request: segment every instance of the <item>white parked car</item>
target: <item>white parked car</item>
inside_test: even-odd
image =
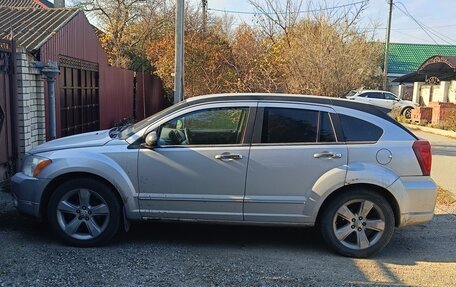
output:
[[[353,95],[347,96],[348,99],[360,101],[386,109],[390,111],[394,109],[399,109],[402,115],[409,119],[411,118],[411,110],[419,105],[411,101],[403,100],[391,92],[379,90],[363,90],[357,92]]]

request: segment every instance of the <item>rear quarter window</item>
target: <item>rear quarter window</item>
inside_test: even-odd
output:
[[[379,127],[369,122],[353,117],[345,115],[339,114],[339,117],[344,136],[345,142],[377,142],[382,135],[384,131]]]

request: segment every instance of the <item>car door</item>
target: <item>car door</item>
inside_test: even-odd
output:
[[[373,105],[388,109],[388,108],[390,109],[388,104],[386,100],[385,102],[384,94],[381,92],[369,92],[366,98],[367,98],[368,103]]]
[[[347,149],[344,143],[339,143],[333,127],[334,111],[329,108],[302,104],[270,103],[260,103],[258,108],[253,139],[250,154],[246,185],[246,193],[244,201],[244,221],[305,223],[310,221],[311,216],[306,209],[306,204],[312,204],[311,199],[313,187],[319,178],[326,173],[335,169],[346,169],[347,157]],[[336,173],[343,178],[334,178],[335,181],[344,180],[345,172]]]
[[[383,93],[385,100],[385,107],[391,110],[395,105],[398,101],[399,99],[394,95],[390,93]]]
[[[157,131],[158,139],[157,147],[151,148],[142,147],[139,152],[138,165],[139,185],[140,191],[139,202],[142,216],[156,218],[194,219],[215,220],[242,220],[242,205],[245,188],[245,181],[249,152],[249,142],[256,106],[255,102],[238,103],[208,104],[187,109],[161,120],[150,129]]]

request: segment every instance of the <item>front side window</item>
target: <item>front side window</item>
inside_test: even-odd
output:
[[[159,139],[158,144],[162,146],[165,145],[224,145],[241,144],[244,135],[249,108],[245,107],[237,107],[235,108],[214,108],[192,112],[176,118],[162,125],[159,130]]]
[[[383,93],[379,92],[371,92],[370,94],[369,92],[367,98],[376,99],[384,99]]]
[[[328,113],[311,110],[286,108],[264,108],[263,123],[261,139],[261,143],[304,143],[327,142],[335,142],[336,140],[333,127]]]
[[[389,93],[384,93],[385,99],[390,100],[395,100],[398,98],[393,95]]]

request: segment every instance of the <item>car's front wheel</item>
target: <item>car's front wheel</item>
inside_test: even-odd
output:
[[[395,221],[393,211],[387,200],[382,196],[373,191],[365,190],[349,190],[336,196],[326,207],[323,211],[319,224],[323,239],[332,249],[341,254],[346,256],[363,258],[368,257],[380,251],[387,245],[391,238],[394,231]]]
[[[409,107],[405,108],[402,112],[402,115],[407,119],[411,119],[411,117],[412,109],[414,108]]]
[[[47,215],[50,225],[55,232],[68,244],[76,246],[85,247],[100,245],[112,239],[119,229],[121,222],[121,205],[114,192],[111,187],[101,181],[91,178],[75,178],[65,182],[58,187],[51,196],[48,204]]]

